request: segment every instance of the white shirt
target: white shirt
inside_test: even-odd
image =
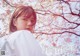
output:
[[[30,32],[26,30],[19,30],[21,31],[17,31],[9,35],[8,34],[6,38],[5,36],[6,44],[5,50],[6,48],[5,52],[6,50],[5,55],[6,56],[45,56],[44,53],[43,54],[41,48],[39,44]]]

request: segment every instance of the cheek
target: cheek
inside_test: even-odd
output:
[[[26,26],[25,23],[21,23],[20,22],[19,27],[24,28]]]
[[[17,21],[16,25],[17,23],[16,27],[19,28],[23,28],[25,26],[24,22],[20,21]]]
[[[20,20],[16,22],[18,23],[16,24],[23,26],[24,24],[24,22]]]

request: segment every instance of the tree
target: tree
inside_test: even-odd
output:
[[[4,3],[2,3],[2,7],[6,8],[10,8],[12,9],[7,9],[5,14],[7,17],[8,19],[11,14],[13,10],[14,12],[15,7],[17,7],[17,5],[22,5],[20,4],[29,5],[33,6],[36,12],[38,17],[37,16],[38,20],[37,18],[37,23],[36,25],[34,34],[36,37],[40,42],[42,46],[42,47],[49,56],[53,55],[55,56],[59,55],[60,56],[64,55],[65,56],[70,56],[68,55],[73,56],[80,55],[80,31],[79,32],[80,28],[80,1],[78,0],[46,0],[48,1],[44,0],[20,0],[16,1],[14,0],[8,1],[10,0],[4,0],[0,1]],[[4,23],[5,21],[4,19],[6,18],[3,18]],[[7,23],[8,25],[8,22]]]

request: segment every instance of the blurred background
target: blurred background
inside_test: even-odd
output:
[[[9,26],[9,21],[11,16],[15,9],[18,5],[27,5],[31,6],[35,9],[37,16],[37,23],[35,29],[34,35],[39,42],[43,50],[47,55],[48,56],[80,56],[80,0],[0,0],[0,37],[1,37],[9,33],[8,28],[9,28],[8,24]]]

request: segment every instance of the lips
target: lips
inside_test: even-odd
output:
[[[31,28],[27,28],[24,30],[30,30],[28,31],[33,32],[33,29]]]
[[[27,28],[25,29],[31,31],[31,28]]]

